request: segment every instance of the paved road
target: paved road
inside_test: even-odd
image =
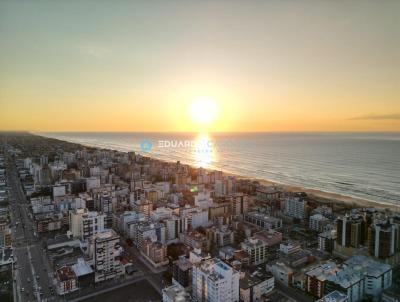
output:
[[[289,297],[295,301],[300,302],[313,302],[317,300],[307,295],[303,292],[294,288],[285,286],[286,285],[281,284],[278,282],[276,282],[275,285],[276,289],[278,290],[286,296]]]
[[[133,284],[126,286],[119,287],[118,289],[110,292],[104,293],[97,293],[96,295],[84,300],[84,302],[102,302],[106,301],[119,302],[153,302],[162,300],[161,296],[147,280],[141,279],[143,280],[138,281]],[[75,300],[70,302],[76,302]]]
[[[106,294],[111,295],[115,295],[119,294],[119,289],[122,288],[127,288],[133,286],[138,283],[145,281],[146,283],[145,277],[142,275],[135,277],[128,281],[123,282],[118,284],[110,285],[104,288],[99,288],[95,291],[75,297],[68,297],[68,301],[73,302],[83,301]],[[153,287],[152,289],[155,291]]]
[[[14,256],[16,263],[14,267],[14,273],[16,285],[17,297],[16,301],[20,302],[29,301],[54,301],[58,299],[50,294],[49,284],[52,282],[52,278],[48,263],[43,252],[41,240],[35,236],[36,232],[33,221],[29,216],[29,210],[27,200],[20,181],[18,177],[14,160],[7,156],[6,166],[7,170],[8,184],[10,188],[10,194],[11,216]]]

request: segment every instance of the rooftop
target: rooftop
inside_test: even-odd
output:
[[[166,295],[171,301],[180,302],[190,301],[190,297],[189,293],[187,293],[185,289],[178,285],[172,285],[172,286],[165,288],[161,291],[163,291],[163,295]]]
[[[186,257],[182,256],[183,257],[178,257],[180,258],[173,263],[177,265],[181,270],[185,271],[191,268],[192,267],[192,263]]]
[[[316,301],[319,302],[342,302],[347,301],[347,295],[336,290],[330,293],[322,298]]]
[[[240,244],[244,247],[255,248],[265,246],[266,244],[265,242],[259,239],[252,237],[247,239],[243,242]]]
[[[247,289],[253,287],[253,286],[261,283],[268,279],[273,278],[273,275],[269,272],[263,271],[265,270],[258,269],[252,273],[246,272],[244,276],[244,277],[239,280],[239,284],[240,288],[245,289]]]
[[[335,262],[327,262],[316,267],[307,272],[307,275],[312,276],[316,278],[321,281],[325,281],[326,280],[334,283],[339,285],[343,288],[349,288],[349,287],[363,279],[363,273],[350,267],[345,266],[341,267],[337,266]]]
[[[13,252],[12,248],[0,248],[0,266],[3,265],[11,264],[13,261]]]
[[[76,264],[72,266],[72,268],[77,277],[82,276],[92,273],[93,271],[89,264],[83,259],[81,258],[79,258]]]
[[[224,279],[224,272],[226,272],[231,271],[236,272],[233,268],[219,259],[217,258],[212,258],[199,263],[194,266],[197,266],[205,275],[206,273],[207,277],[215,281],[220,279]]]
[[[337,231],[335,230],[329,230],[324,232],[323,232],[318,235],[320,237],[330,239],[336,239],[337,237]]]
[[[249,212],[245,215],[249,216],[266,221],[277,221],[281,219],[274,217],[272,217],[263,213],[255,212]]]
[[[61,281],[67,281],[67,280],[75,278],[76,276],[74,272],[71,267],[67,266],[65,266],[60,268],[56,271],[57,279]]]
[[[355,271],[359,271],[359,272],[367,274],[369,276],[378,277],[392,269],[390,265],[386,264],[376,261],[369,257],[362,255],[355,255],[350,258],[343,263],[349,268],[351,268]]]

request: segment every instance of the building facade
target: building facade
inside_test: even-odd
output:
[[[196,301],[201,302],[239,302],[239,272],[235,270],[230,266],[218,259],[211,259],[198,263],[193,266],[192,281],[192,296]]]

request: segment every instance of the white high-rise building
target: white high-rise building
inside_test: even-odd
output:
[[[124,235],[129,237],[129,227],[130,223],[135,222],[141,221],[145,221],[145,219],[144,215],[131,211],[126,211],[120,216],[119,223],[119,229]]]
[[[244,240],[246,241],[241,242],[241,246],[242,250],[247,252],[249,254],[250,260],[250,264],[254,265],[258,265],[267,261],[268,251],[268,245],[263,241],[259,239],[253,237],[251,238]]]
[[[239,302],[239,272],[233,269],[232,267],[218,259],[214,258],[198,263],[193,266],[192,277],[192,297],[200,302]]]
[[[155,221],[159,221],[169,219],[171,218],[173,213],[172,209],[171,209],[164,207],[159,207],[150,214],[152,220]]]
[[[188,230],[188,226],[187,219],[183,217],[183,218],[180,217],[176,215],[173,215],[170,219],[164,220],[164,223],[166,227],[166,238],[167,242],[169,242],[178,241],[179,237],[179,234],[187,231]]]
[[[199,207],[190,207],[186,206],[186,207],[181,209],[180,213],[181,217],[187,218],[188,223],[193,229],[198,227],[201,226],[205,227],[209,225],[210,224],[209,219],[209,211],[204,209],[200,209]]]
[[[88,211],[86,208],[84,209],[79,208],[69,212],[69,230],[72,234],[72,236],[76,238],[80,238],[84,240],[100,232],[104,231],[104,225],[105,215],[94,212]]]
[[[115,278],[124,274],[123,266],[119,259],[122,252],[122,248],[120,245],[120,237],[112,230],[106,230],[95,235],[92,242],[93,250],[93,261],[95,272],[95,283]]]
[[[299,196],[291,196],[286,198],[285,203],[285,212],[288,216],[299,219],[305,219],[307,216],[306,208],[307,206],[307,202],[303,197]]]
[[[90,191],[91,189],[100,188],[100,178],[98,177],[88,177],[90,178],[86,178],[86,187],[87,191]]]
[[[213,201],[210,197],[210,193],[208,192],[200,192],[194,197],[195,199],[195,206],[196,206],[202,209],[207,209],[212,205]]]
[[[319,232],[324,232],[333,229],[333,225],[331,224],[330,220],[321,214],[317,213],[319,214],[315,214],[309,217],[309,228],[312,230]]]

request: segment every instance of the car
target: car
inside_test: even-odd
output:
[[[19,290],[22,292],[24,292],[24,288],[23,287]]]
[[[31,281],[29,277],[27,279],[28,284],[29,283],[31,282]]]

